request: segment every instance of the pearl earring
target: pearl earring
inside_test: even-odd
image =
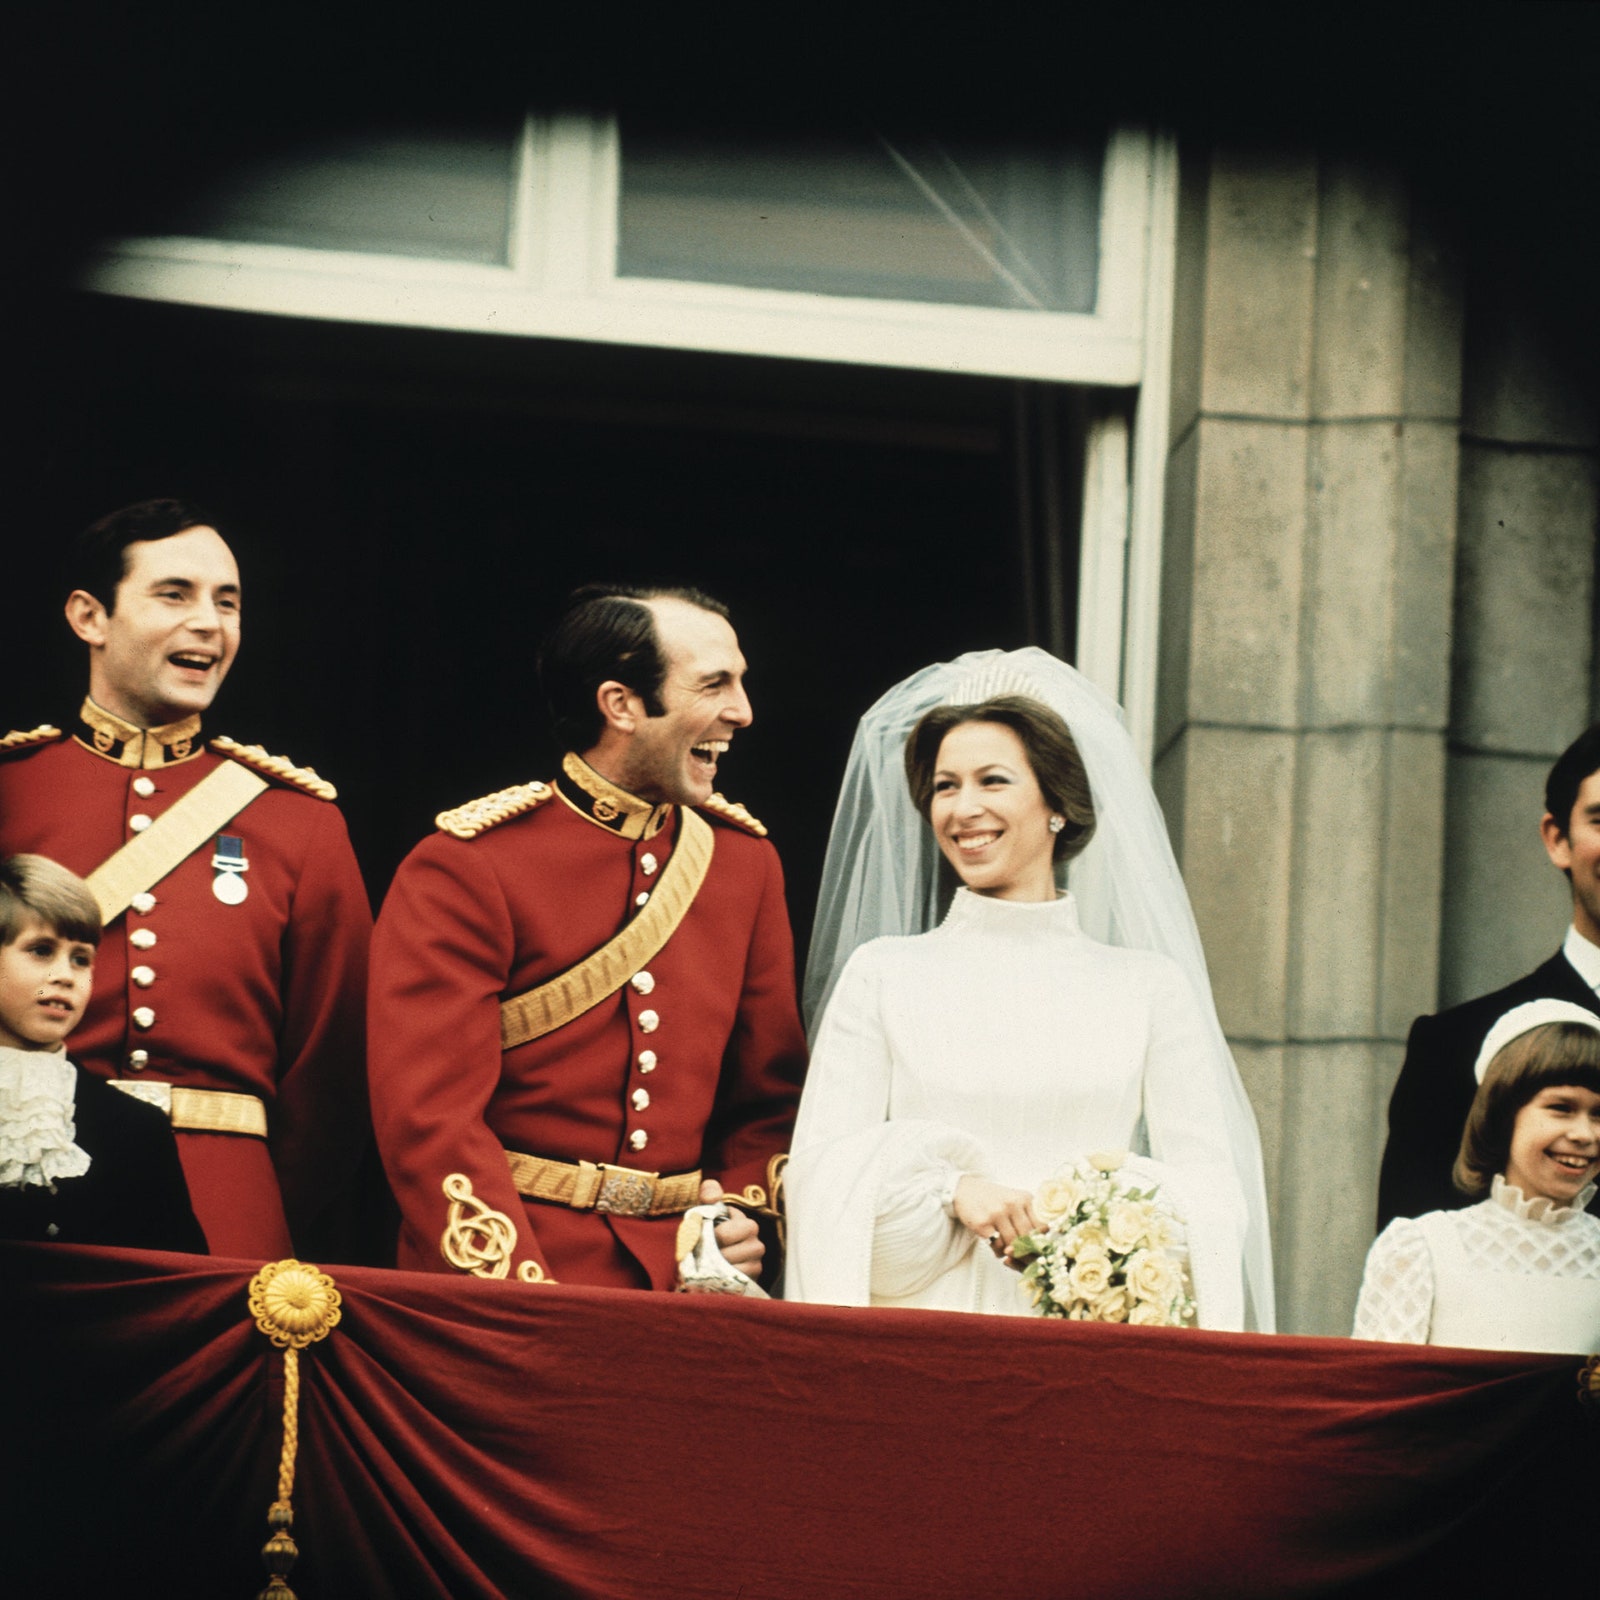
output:
[[[1059,834],[1063,829],[1065,825],[1065,818],[1059,815],[1052,815],[1049,820],[1048,826],[1049,830],[1052,834]]]

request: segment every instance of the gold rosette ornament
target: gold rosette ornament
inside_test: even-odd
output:
[[[267,1515],[271,1534],[261,1553],[270,1581],[257,1600],[295,1600],[285,1578],[299,1554],[291,1533],[293,1518],[291,1502],[298,1437],[299,1351],[325,1337],[341,1319],[341,1297],[332,1278],[313,1265],[290,1259],[264,1265],[249,1284],[248,1306],[259,1330],[276,1346],[283,1349],[285,1376],[283,1430],[277,1496]]]

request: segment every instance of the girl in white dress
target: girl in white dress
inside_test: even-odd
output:
[[[1579,1353],[1600,1351],[1600,1220],[1586,1211],[1600,1167],[1600,1016],[1568,1002],[1544,998],[1515,1007],[1491,1027],[1475,1066],[1480,1085],[1465,1128],[1453,1178],[1463,1193],[1487,1197],[1469,1208],[1393,1220],[1369,1251],[1353,1332],[1356,1338],[1500,1350]]]
[[[1032,1194],[1075,1156],[1118,1148],[1148,1150],[1129,1161],[1138,1178],[1158,1181],[1185,1222],[1201,1325],[1271,1327],[1271,1296],[1259,1151],[1253,1118],[1217,1025],[1193,923],[1158,812],[1114,705],[1071,669],[1037,651],[969,657],[909,679],[863,718],[835,825],[807,980],[808,998],[825,1003],[785,1180],[789,1217],[787,1297],[831,1303],[1028,1314],[1029,1300],[1003,1255],[1016,1236],[1039,1225]],[[927,829],[962,882],[941,925],[924,933],[935,896],[915,860]],[[1078,859],[1114,943],[1091,938],[1080,924],[1077,896],[1058,891],[1058,869]],[[1071,700],[1071,729],[1042,698]],[[890,753],[905,777],[880,770]],[[996,688],[1025,687],[1027,695],[981,693]]]

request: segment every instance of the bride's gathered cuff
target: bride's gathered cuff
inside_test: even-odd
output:
[[[956,1218],[955,1199],[956,1191],[963,1177],[967,1175],[964,1170],[952,1164],[946,1164],[943,1169],[937,1194],[938,1203],[945,1216],[953,1220]]]

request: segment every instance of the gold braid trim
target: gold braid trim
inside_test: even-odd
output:
[[[441,1239],[441,1253],[451,1266],[481,1278],[506,1279],[519,1234],[511,1218],[477,1199],[467,1175],[453,1172],[444,1179],[441,1189],[450,1203],[445,1230]],[[517,1280],[527,1283],[555,1283],[537,1262],[530,1259],[518,1264]]]
[[[739,1193],[725,1192],[720,1199],[724,1203],[762,1214],[771,1214],[767,1192],[760,1185],[749,1184]]]
[[[491,828],[535,809],[553,799],[554,789],[541,781],[532,781],[503,789],[438,814],[435,819],[438,829],[468,841]]]
[[[50,742],[57,741],[63,737],[62,730],[48,724],[42,724],[32,730],[24,731],[13,730],[0,737],[0,753],[5,753]]]
[[[248,1306],[259,1330],[284,1353],[283,1437],[276,1498],[267,1514],[271,1533],[261,1555],[271,1578],[258,1600],[295,1600],[285,1580],[299,1554],[292,1533],[293,1513],[291,1504],[298,1439],[299,1351],[326,1336],[341,1319],[341,1298],[333,1279],[312,1265],[288,1258],[262,1267],[249,1284]]]
[[[225,735],[210,740],[209,747],[215,752],[321,799],[331,801],[337,798],[337,789],[309,768],[296,766],[285,757],[272,755],[258,745],[243,745]]]
[[[785,1182],[786,1170],[790,1157],[788,1152],[781,1152],[769,1159],[767,1176],[772,1197],[771,1203],[780,1247],[786,1248],[786,1236],[787,1212]]]
[[[740,803],[728,801],[721,793],[714,793],[697,808],[722,819],[758,837],[767,837],[768,829]]]

